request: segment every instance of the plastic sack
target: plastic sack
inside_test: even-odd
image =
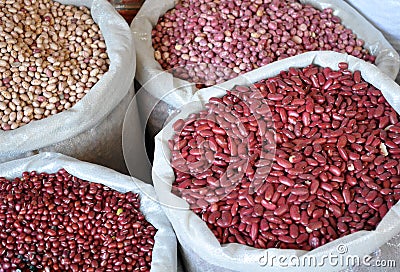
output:
[[[147,221],[151,223],[158,230],[155,236],[155,241],[152,258],[151,269],[152,272],[176,271],[177,263],[176,265],[177,251],[176,239],[170,224],[164,214],[157,201],[153,187],[129,176],[124,175],[104,167],[81,161],[56,153],[46,153],[48,152],[26,158],[12,161],[0,164],[0,177],[5,177],[9,179],[21,176],[22,172],[27,171],[33,171],[53,173],[62,168],[66,169],[69,173],[81,179],[103,184],[120,192],[126,192],[131,191],[140,195],[141,211],[145,216]]]
[[[305,267],[309,271],[334,271],[346,268],[342,266],[331,266],[329,262],[325,262],[324,266],[296,267],[270,266],[271,262],[261,267],[264,261],[263,257],[268,256],[270,260],[273,256],[291,258],[297,258],[301,261],[305,261],[309,258],[315,258],[320,261],[323,256],[331,254],[342,256],[357,256],[361,257],[374,251],[400,232],[400,202],[392,207],[374,231],[360,231],[328,243],[311,251],[284,249],[259,249],[235,243],[221,245],[210,230],[205,222],[189,209],[188,203],[171,192],[172,184],[176,179],[170,163],[171,155],[168,145],[168,141],[175,133],[172,127],[175,121],[181,118],[185,119],[189,114],[199,112],[210,97],[221,97],[229,90],[236,85],[247,85],[277,75],[283,70],[287,71],[291,67],[305,67],[311,64],[327,67],[337,70],[338,62],[348,62],[350,71],[360,70],[364,79],[382,91],[383,95],[396,111],[400,113],[400,87],[390,78],[373,65],[348,55],[332,52],[324,52],[320,51],[306,53],[279,61],[245,74],[239,77],[218,85],[200,90],[192,98],[190,104],[181,108],[181,112],[171,120],[161,132],[156,136],[155,157],[153,169],[153,180],[156,192],[173,227],[184,252],[185,261],[193,271],[304,271]]]
[[[178,1],[170,0],[161,1],[153,0],[147,0],[132,23],[131,28],[134,38],[136,50],[137,64],[136,78],[143,88],[139,95],[141,116],[149,119],[141,120],[145,122],[149,121],[149,131],[159,131],[163,126],[170,112],[190,101],[191,97],[198,89],[190,82],[173,77],[171,73],[163,73],[162,66],[154,59],[154,51],[152,44],[151,32],[161,16],[170,9],[174,7]],[[300,0],[301,3],[310,4],[319,9],[330,8],[334,10],[333,14],[340,17],[344,25],[352,30],[357,36],[365,41],[365,46],[373,55],[377,56],[376,61],[376,65],[384,72],[394,79],[398,73],[400,63],[399,56],[382,34],[355,10],[343,1],[339,0]],[[154,114],[150,115],[149,108],[154,110]]]
[[[61,0],[60,3],[88,7],[95,22],[99,25],[105,40],[110,61],[109,69],[82,99],[70,109],[44,119],[32,122],[15,130],[5,131],[0,131],[0,162],[29,155],[44,151],[54,151],[64,153],[85,160],[108,166],[121,171],[125,171],[121,145],[122,121],[127,107],[134,94],[134,89],[130,90],[136,67],[134,49],[131,33],[128,26],[124,20],[106,0]],[[138,133],[138,137],[142,135]]]
[[[383,4],[382,1],[374,0],[365,1],[361,0],[345,0],[350,4],[362,14],[379,29],[380,29],[386,38],[392,45],[396,49],[399,54],[400,52],[400,16],[398,16],[400,11],[400,1],[396,0],[386,0]],[[397,77],[396,81],[400,84],[400,73]]]

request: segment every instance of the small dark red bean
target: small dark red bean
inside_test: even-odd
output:
[[[7,214],[11,217],[0,216],[0,221],[8,220],[10,234],[0,235],[0,243],[9,253],[0,255],[0,263],[9,268],[7,258],[14,256],[13,264],[23,271],[35,268],[46,270],[80,271],[87,270],[87,263],[94,267],[110,265],[114,270],[131,265],[132,269],[149,271],[151,266],[151,259],[154,242],[154,237],[157,231],[146,219],[140,211],[140,201],[138,195],[130,192],[124,194],[100,184],[88,182],[73,176],[62,169],[53,174],[32,172],[28,173],[23,173],[22,178],[16,178],[11,181],[1,178],[3,186],[0,186],[0,202],[10,198],[9,190],[4,190],[9,184],[13,186],[16,198],[13,199],[15,210],[7,210],[6,206],[0,206],[0,214]],[[135,262],[130,258],[126,264],[123,259],[134,254],[131,245],[140,245],[139,249],[148,255],[140,262]],[[51,256],[59,256],[50,260]],[[103,259],[100,264],[99,256]],[[101,252],[109,255],[100,255]],[[111,253],[114,257],[109,259]]]

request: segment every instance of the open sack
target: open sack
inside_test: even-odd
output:
[[[141,211],[144,215],[147,221],[149,222],[158,230],[154,238],[155,242],[152,256],[151,271],[157,272],[176,271],[177,264],[176,239],[170,224],[164,214],[157,201],[153,187],[129,176],[124,175],[104,167],[84,162],[56,153],[45,153],[0,164],[0,177],[5,177],[9,179],[21,176],[24,171],[32,171],[54,173],[63,168],[69,173],[81,179],[106,185],[113,189],[123,193],[131,191],[140,195]]]
[[[188,105],[180,108],[180,113],[174,117],[156,137],[155,159],[153,170],[153,181],[157,194],[182,246],[183,252],[187,266],[192,271],[302,271],[307,267],[307,271],[339,271],[347,267],[336,265],[331,265],[328,261],[319,266],[280,266],[275,263],[272,267],[270,263],[263,263],[265,256],[273,257],[297,258],[301,261],[305,261],[309,258],[315,258],[319,260],[330,253],[346,257],[357,256],[362,259],[366,255],[371,253],[383,245],[400,232],[400,203],[395,204],[384,217],[375,230],[371,231],[362,230],[335,240],[310,251],[287,249],[259,249],[236,243],[220,244],[205,222],[189,209],[189,204],[171,192],[172,184],[175,180],[175,174],[170,164],[171,154],[168,142],[175,133],[172,125],[179,119],[186,119],[189,114],[199,112],[210,97],[222,97],[229,90],[236,85],[248,85],[276,75],[282,71],[286,71],[291,67],[305,67],[312,64],[337,70],[339,62],[348,62],[350,71],[360,70],[363,79],[380,90],[388,102],[396,111],[400,113],[400,87],[389,77],[374,66],[356,58],[346,55],[333,52],[310,52],[276,62],[219,85],[203,89],[195,94]],[[260,260],[264,265],[260,265]]]
[[[153,28],[157,23],[160,16],[176,5],[177,1],[172,0],[162,1],[149,0],[145,2],[134,21],[131,23],[131,28],[135,42],[137,65],[136,79],[143,87],[137,98],[139,102],[141,114],[142,122],[147,123],[150,134],[155,135],[163,126],[168,117],[173,113],[175,109],[189,102],[193,94],[198,91],[195,85],[187,81],[176,78],[170,73],[164,72],[160,65],[154,58],[154,51],[152,44],[151,32]],[[300,3],[310,4],[319,9],[331,8],[334,10],[333,14],[341,18],[344,25],[352,30],[357,36],[365,41],[365,46],[372,54],[376,56],[376,66],[394,80],[399,70],[400,61],[399,56],[382,34],[354,9],[343,1],[335,0],[331,1],[325,0],[321,1],[313,0],[301,0]]]
[[[109,70],[103,76],[79,102],[70,109],[44,119],[32,122],[15,130],[0,131],[0,162],[29,155],[44,151],[56,151],[85,160],[108,166],[120,171],[126,171],[123,158],[121,144],[123,119],[128,105],[134,94],[134,88],[130,89],[136,68],[134,49],[132,38],[129,28],[124,20],[106,0],[86,0],[82,1],[72,0],[59,1],[64,4],[69,4],[88,7],[94,20],[98,25],[104,37],[110,62]],[[139,138],[134,140],[141,142]]]

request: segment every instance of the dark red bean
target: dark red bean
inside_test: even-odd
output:
[[[333,190],[333,186],[329,183],[325,182],[321,182],[323,183],[320,183],[320,188],[321,188],[329,192],[331,192]]]
[[[283,242],[289,244],[291,244],[295,242],[295,239],[289,236],[278,236],[278,239]]]
[[[306,188],[292,188],[291,190],[291,194],[296,195],[305,195],[309,193],[308,189]]]
[[[320,221],[313,221],[315,222],[310,222],[307,226],[308,228],[312,230],[316,230],[320,229],[323,225],[324,224]]]
[[[279,179],[279,181],[283,184],[287,186],[291,186],[290,187],[294,185],[295,184],[294,180],[291,179],[285,176],[280,176]]]
[[[280,216],[286,213],[286,211],[287,213],[289,209],[288,205],[282,205],[278,207],[277,207],[274,212],[275,215]]]
[[[330,165],[329,170],[330,172],[336,176],[340,176],[341,175],[341,171],[340,168],[334,165]]]
[[[366,195],[365,200],[369,202],[371,202],[377,197],[378,193],[378,192],[373,190],[371,191]]]
[[[344,223],[339,222],[337,225],[338,230],[343,233],[344,231],[345,233],[348,229],[347,225]]]
[[[277,157],[276,160],[278,164],[286,169],[289,169],[293,167],[293,166],[289,161],[282,158]]]
[[[279,239],[280,236],[284,236],[288,234],[288,230],[284,229],[275,229],[271,231],[272,234],[278,236],[277,238]]]
[[[292,238],[296,239],[299,235],[299,229],[297,225],[295,224],[291,224],[289,228],[289,233]]]
[[[339,206],[335,205],[331,205],[327,208],[337,217],[340,217],[342,214],[342,212]]]
[[[268,210],[275,210],[277,206],[274,204],[267,201],[263,199],[261,202],[262,206],[266,208]]]
[[[296,238],[296,243],[301,244],[302,244],[306,241],[308,240],[308,234],[306,233],[302,233],[302,235],[301,233],[297,239]]]
[[[290,215],[293,220],[297,221],[301,219],[300,211],[298,206],[296,205],[292,205],[290,208]]]
[[[178,132],[179,131],[184,127],[185,121],[181,119],[180,119],[176,121],[173,126],[173,129]]]
[[[349,187],[345,187],[343,190],[342,195],[343,193],[343,197],[345,204],[350,204],[352,200],[351,197],[351,193],[349,189],[347,188]]]

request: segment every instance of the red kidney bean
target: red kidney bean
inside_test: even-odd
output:
[[[351,193],[348,187],[344,187],[342,194],[343,194],[343,197],[345,204],[350,204],[352,200],[351,197]]]
[[[171,71],[177,77],[197,83],[199,87],[210,86],[275,61],[308,51],[323,50],[331,50],[347,53],[373,63],[375,59],[367,49],[363,48],[364,42],[356,37],[354,33],[342,25],[339,18],[333,15],[333,9],[325,9],[321,11],[309,5],[304,5],[295,0],[285,1],[280,1],[275,8],[268,3],[260,3],[258,8],[253,8],[253,1],[243,0],[237,5],[222,1],[195,1],[183,0],[172,9],[166,12],[159,20],[152,32],[152,42],[155,52],[154,57],[159,62],[163,69]],[[341,72],[319,73],[318,69],[311,68],[303,72],[299,78],[294,77],[282,80],[282,84],[292,84],[294,90],[299,89],[302,81],[317,88],[322,85],[325,90],[337,90],[342,84],[332,82],[342,76]],[[349,86],[350,90],[364,90],[366,86],[357,73],[352,80],[343,79],[341,83],[345,86]],[[305,18],[310,24],[302,23],[291,31],[287,30],[291,23],[285,24],[289,20],[297,22],[298,18]],[[275,101],[282,101],[286,96],[276,92],[273,85],[269,98]],[[288,106],[291,101],[294,106],[304,105],[304,98],[293,98],[283,102]],[[244,19],[237,25],[234,18],[244,15]],[[247,92],[248,88],[240,87],[237,92]],[[326,25],[326,30],[320,31],[320,24]],[[193,14],[207,14],[207,18],[200,17]],[[374,115],[379,116],[380,110]],[[305,117],[305,124],[309,123]],[[292,13],[294,5],[296,10]],[[286,14],[284,19],[281,14]],[[237,28],[241,29],[239,34]]]
[[[340,168],[335,165],[330,165],[329,170],[330,172],[336,176],[340,176],[341,175],[341,171]]]
[[[288,205],[284,205],[277,207],[274,212],[275,215],[280,216],[286,213],[286,211],[287,213],[289,209]]]
[[[294,180],[291,179],[285,176],[280,176],[279,179],[280,182],[285,185],[290,187],[294,185],[295,184]]]
[[[292,205],[290,208],[290,215],[293,220],[298,221],[301,219],[300,211],[298,206],[296,205]]]
[[[293,167],[293,166],[288,160],[281,158],[277,157],[276,160],[279,165],[286,169],[289,169]]]
[[[292,188],[291,190],[291,194],[301,196],[301,195],[305,195],[309,193],[308,189],[306,188]]]
[[[324,216],[325,211],[322,209],[318,209],[314,211],[312,215],[314,219],[315,218],[320,218]]]
[[[299,229],[297,225],[293,224],[291,224],[289,228],[289,233],[292,238],[296,239],[299,235]]]
[[[322,189],[327,191],[330,192],[333,190],[333,186],[329,183],[325,182],[321,182],[323,183],[320,183],[320,188],[322,188]]]
[[[266,208],[268,210],[275,210],[277,206],[275,204],[265,201],[267,200],[262,200],[261,202],[262,206]]]
[[[320,185],[318,180],[315,179],[311,181],[310,188],[310,193],[311,195],[315,195],[316,194],[318,190]]]
[[[341,193],[339,191],[335,190],[331,192],[331,194],[334,199],[339,203],[343,203],[344,202],[344,198],[343,198]]]
[[[297,239],[296,238],[296,243],[301,244],[302,244],[308,240],[308,234],[306,233],[302,233],[302,235],[301,233]]]
[[[205,221],[221,243],[236,242],[256,247],[277,247],[309,250],[348,234],[362,229],[373,230],[388,211],[400,198],[399,159],[396,122],[392,124],[397,114],[383,98],[381,92],[364,81],[359,73],[351,73],[342,62],[338,71],[311,65],[302,69],[292,68],[287,72],[283,71],[278,76],[258,82],[251,88],[241,88],[230,91],[222,98],[211,99],[205,110],[199,114],[190,116],[190,121],[177,121],[179,130],[169,144],[172,151],[171,165],[175,167],[176,179],[173,188],[174,192],[186,199],[192,210]],[[207,166],[202,154],[208,154],[210,162],[218,161],[216,165]],[[304,122],[304,113],[309,113],[309,121]],[[240,131],[239,126],[246,130],[247,137]],[[382,105],[377,112],[373,105]],[[274,100],[257,101],[269,97]],[[386,126],[380,126],[382,120],[386,122]],[[227,112],[233,117],[224,118]],[[248,113],[239,109],[248,108]],[[275,154],[273,148],[274,140],[276,145]],[[382,106],[385,112],[380,114]]]
[[[372,204],[374,206],[372,207],[379,208],[384,202],[384,201],[382,197],[376,197]],[[389,201],[388,203],[390,203]]]
[[[295,242],[295,239],[289,236],[284,236],[280,235],[279,234],[278,239],[281,241],[288,244],[291,244]]]
[[[376,191],[371,190],[366,196],[365,199],[366,201],[371,202],[378,196],[378,192]]]
[[[277,238],[279,239],[280,236],[283,236],[288,234],[288,230],[282,229],[275,229],[271,231],[272,234],[278,236]]]
[[[7,254],[2,254],[0,261],[3,265],[13,258],[6,271],[29,271],[44,270],[83,271],[92,268],[106,269],[106,267],[116,268],[130,266],[130,270],[150,271],[154,238],[157,231],[145,218],[139,209],[140,205],[139,195],[130,192],[123,194],[103,185],[82,180],[62,169],[55,173],[22,172],[22,177],[18,177],[11,181],[0,177],[0,202],[8,201],[12,208],[2,205],[0,214],[5,216],[0,216],[0,224],[7,222],[9,233],[0,236],[0,244],[7,249]],[[15,197],[11,198],[9,185],[12,185]],[[136,254],[135,261],[131,258],[132,254]]]
[[[346,151],[346,150],[339,146],[338,145],[337,149],[340,156],[344,161],[348,161],[349,159],[348,155]]]
[[[323,224],[321,221],[313,221],[315,222],[311,222],[306,226],[310,229],[313,230],[317,230],[321,228],[322,228]]]
[[[337,224],[337,229],[341,232],[343,233],[347,231],[348,230],[348,226],[344,223],[340,222]]]

